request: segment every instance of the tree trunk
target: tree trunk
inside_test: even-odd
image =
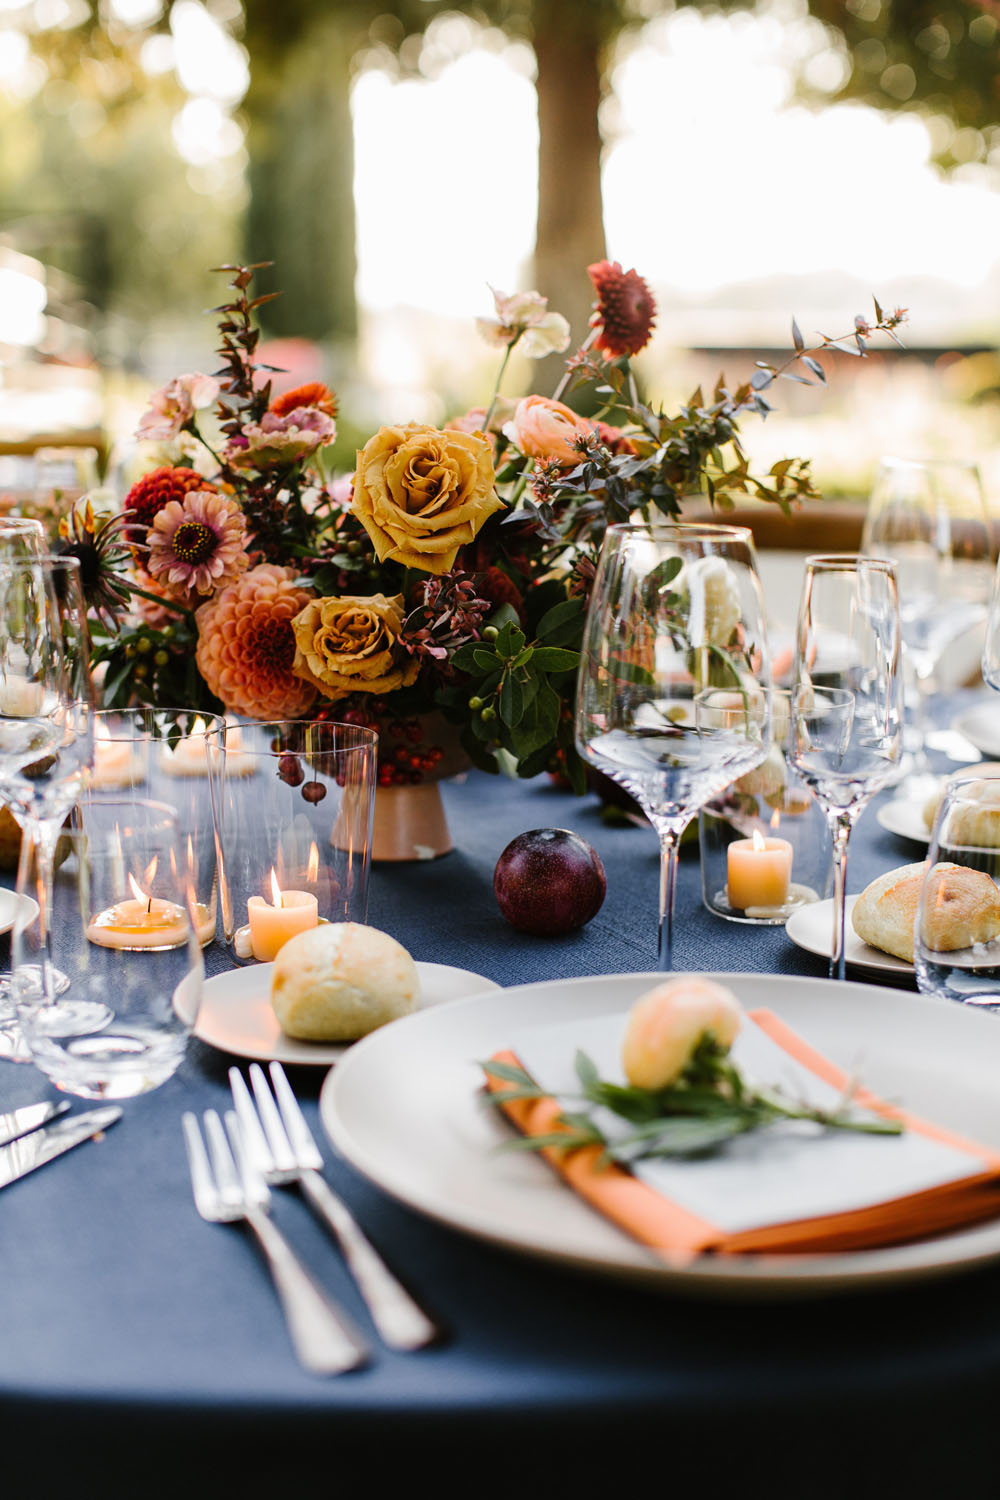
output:
[[[355,220],[353,192],[353,132],[349,97],[352,48],[348,31],[315,12],[291,45],[268,53],[263,40],[256,50],[252,24],[258,8],[247,5],[247,42],[254,64],[244,107],[248,122],[249,198],[246,219],[246,255],[253,261],[275,261],[275,269],[260,281],[262,289],[282,289],[284,295],[261,310],[267,334],[339,341],[353,339],[357,332]]]
[[[584,339],[595,294],[585,268],[606,255],[601,185],[602,142],[597,118],[602,94],[603,34],[591,7],[576,0],[539,0],[535,10],[534,47],[537,63],[537,91],[539,126],[538,218],[534,268],[534,286],[570,321],[572,341],[577,345]],[[562,355],[541,362],[535,388],[544,390],[562,371]]]

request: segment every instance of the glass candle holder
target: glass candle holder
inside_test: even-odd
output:
[[[62,831],[51,876],[38,862],[36,843],[23,840],[18,877],[18,893],[31,899],[21,904],[12,936],[12,987],[25,1046],[36,1066],[61,1090],[88,1098],[125,1098],[155,1088],[173,1074],[181,1060],[202,999],[203,963],[196,928],[195,900],[177,820],[169,807],[131,797],[119,802],[85,800],[73,824]]]
[[[377,733],[370,729],[327,721],[240,722],[238,753],[232,753],[230,728],[225,785],[220,821],[222,914],[227,944],[236,963],[270,962],[289,938],[322,922],[366,921],[372,821],[377,774]]]
[[[240,770],[240,730],[217,715],[195,715],[186,710],[144,708],[121,711],[106,711],[95,714],[95,761],[88,788],[88,800],[100,803],[131,798],[152,799],[171,807],[177,820],[182,852],[192,879],[195,895],[196,936],[203,946],[215,939],[217,930],[219,845],[218,823],[223,801],[230,744],[235,775]]]
[[[704,905],[725,920],[760,925],[783,925],[798,906],[830,897],[832,889],[832,848],[828,824],[813,796],[790,765],[786,752],[789,723],[789,695],[786,691],[773,690],[773,742],[767,758],[699,811],[699,837]]]

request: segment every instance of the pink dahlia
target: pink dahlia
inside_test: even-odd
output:
[[[295,584],[296,570],[262,563],[222,589],[197,610],[198,641],[195,660],[204,681],[229,712],[263,720],[299,717],[308,711],[317,696],[315,686],[294,675],[295,641],[292,620],[313,598],[311,591]]]
[[[215,490],[190,491],[182,501],[172,501],[156,514],[148,533],[149,551],[145,566],[151,576],[166,582],[172,590],[192,590],[204,596],[234,580],[249,565],[245,547],[247,528],[242,512],[235,501]]]
[[[248,424],[230,438],[225,450],[226,460],[231,467],[262,469],[276,465],[289,465],[312,455],[318,448],[334,441],[337,429],[334,419],[318,406],[296,408],[281,416],[270,410],[265,412],[259,424]]]

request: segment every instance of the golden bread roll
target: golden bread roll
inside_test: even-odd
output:
[[[1000,763],[985,762],[974,767],[967,767],[943,779],[924,805],[922,818],[928,830],[932,828],[947,789],[952,783],[975,774],[976,782],[970,781],[965,791],[968,797],[984,804],[983,815],[971,814],[960,818],[958,828],[964,841],[987,847],[1000,847]]]
[[[949,863],[940,863],[931,870],[932,898],[925,913],[925,943],[935,951],[955,951],[990,939],[1000,933],[1000,894],[994,881],[983,872]],[[890,871],[874,880],[856,900],[851,919],[856,934],[870,946],[911,962],[914,957],[914,926],[926,864],[916,863]]]
[[[294,936],[282,946],[273,964],[270,1001],[283,1032],[294,1038],[319,1041],[352,1041],[414,1010],[421,991],[415,962],[405,948],[389,935],[360,923],[325,923]]]

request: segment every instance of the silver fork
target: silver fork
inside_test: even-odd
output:
[[[334,1375],[355,1368],[367,1360],[370,1350],[345,1314],[335,1307],[318,1288],[279,1229],[268,1218],[269,1190],[246,1150],[235,1113],[227,1111],[225,1131],[216,1110],[204,1113],[204,1126],[208,1144],[207,1154],[195,1114],[185,1111],[182,1122],[195,1203],[203,1219],[220,1223],[245,1221],[253,1231],[265,1255],[285,1316],[295,1351],[302,1365],[313,1374]]]
[[[440,1330],[393,1275],[344,1204],[321,1175],[322,1157],[279,1062],[270,1062],[273,1097],[261,1068],[254,1063],[249,1069],[257,1108],[237,1067],[228,1070],[232,1093],[248,1152],[267,1181],[276,1184],[298,1184],[315,1211],[333,1233],[383,1341],[391,1347],[403,1350],[421,1349],[437,1337]]]

